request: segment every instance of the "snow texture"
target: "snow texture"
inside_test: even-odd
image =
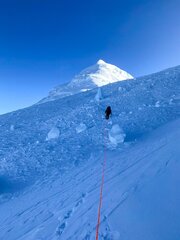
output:
[[[0,116],[0,240],[90,240],[95,238],[101,179],[102,179],[102,164],[106,155],[106,163],[99,240],[180,240],[180,234],[179,222],[180,216],[180,191],[179,187],[180,177],[180,150],[179,146],[180,132],[180,65],[157,73],[131,80],[121,81],[100,87],[103,97],[97,104],[95,97],[97,93],[97,88],[27,108]],[[105,120],[104,111],[109,104],[112,109],[112,116],[110,120]],[[15,126],[13,132],[10,126]],[[115,146],[111,149],[112,141]],[[104,65],[101,61],[97,64]]]

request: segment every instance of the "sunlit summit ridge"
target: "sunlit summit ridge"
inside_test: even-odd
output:
[[[68,83],[63,85],[60,85],[56,87],[49,93],[48,97],[44,98],[39,102],[41,103],[54,100],[71,95],[90,90],[96,87],[100,87],[108,84],[113,83],[120,81],[129,79],[133,79],[133,76],[128,73],[125,71],[119,68],[114,65],[107,63],[103,60],[99,60],[96,64],[84,69],[77,75]]]

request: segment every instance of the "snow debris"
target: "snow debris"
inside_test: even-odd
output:
[[[47,141],[52,139],[56,139],[59,138],[60,131],[59,130],[57,127],[53,127],[49,132],[47,138],[46,139]]]
[[[91,90],[89,89],[81,89],[80,92],[85,92]]]
[[[158,100],[155,104],[155,107],[160,107],[160,102]]]
[[[112,144],[116,146],[120,143],[123,143],[126,136],[127,135],[123,132],[122,128],[120,128],[118,124],[114,124],[109,132],[109,140]]]
[[[98,88],[98,89],[97,93],[95,97],[95,101],[99,102],[102,98],[102,93],[101,88]]]
[[[14,131],[14,125],[11,125],[10,127],[10,131]]]
[[[119,86],[118,89],[119,92],[126,90],[121,86]]]
[[[87,127],[86,126],[84,123],[80,123],[80,125],[76,127],[76,132],[79,133],[80,133],[86,130]]]
[[[171,98],[169,101],[170,106],[172,103],[173,105],[173,100],[175,100]]]

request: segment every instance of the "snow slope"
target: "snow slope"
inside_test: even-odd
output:
[[[96,100],[98,89],[93,90],[42,104],[8,114],[0,116],[0,188],[1,192],[0,217],[0,239],[7,240],[68,239],[76,240],[95,239],[95,231],[98,207],[104,146],[106,150],[107,160],[103,198],[102,214],[99,238],[105,240],[119,239],[126,240],[136,239],[141,240],[180,240],[179,224],[180,214],[179,202],[180,198],[180,191],[177,186],[180,181],[179,145],[180,131],[180,84],[180,66],[134,80],[119,82],[101,87],[102,99]],[[107,105],[111,105],[113,114],[110,122],[104,119],[104,110]],[[119,134],[125,137],[125,142],[113,144],[112,137],[119,141]]]
[[[42,103],[71,95],[90,90],[96,87],[99,87],[112,83],[133,78],[130,74],[126,72],[111,64],[109,64],[103,61],[104,60],[99,60],[96,64],[87,68],[82,71],[72,79],[72,81],[67,84],[64,84],[57,87],[52,90],[49,94],[49,96],[41,100],[39,103]]]
[[[102,212],[102,223],[100,227],[100,239],[115,239],[132,240],[136,239],[141,240],[147,239],[156,240],[179,240],[180,234],[179,224],[180,210],[179,204],[180,198],[180,191],[178,186],[180,179],[179,173],[180,169],[179,157],[180,153],[178,141],[180,137],[180,130],[176,128],[180,125],[179,120],[162,127],[148,136],[140,140],[130,148],[120,149],[114,152],[108,152],[107,157],[107,165],[105,173],[105,182]],[[78,239],[95,239],[95,231],[100,183],[101,177],[101,167],[102,155],[98,154],[91,159],[83,166],[73,169],[67,174],[54,176],[49,179],[36,183],[36,185],[28,189],[21,195],[5,203],[0,206],[0,239],[24,239],[28,240],[33,239]]]

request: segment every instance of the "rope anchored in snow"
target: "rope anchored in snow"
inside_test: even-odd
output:
[[[100,223],[101,213],[102,201],[103,195],[104,179],[105,172],[106,162],[106,156],[105,141],[105,132],[104,135],[104,158],[103,162],[102,177],[100,189],[99,205],[98,210],[98,216],[96,228],[96,240],[98,240],[99,236],[99,231]]]

